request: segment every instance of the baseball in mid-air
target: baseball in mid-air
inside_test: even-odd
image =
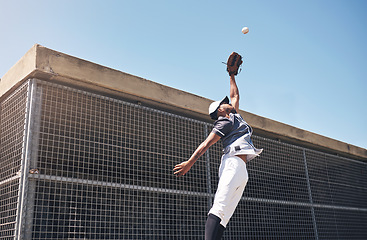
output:
[[[242,29],[242,33],[245,34],[247,34],[249,32],[249,28],[247,27],[243,27]]]

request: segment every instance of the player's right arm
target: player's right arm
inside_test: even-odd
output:
[[[197,160],[200,157],[208,150],[210,146],[219,141],[220,137],[221,136],[219,136],[213,132],[211,132],[206,139],[205,141],[200,144],[192,155],[189,160],[188,160],[176,165],[173,170],[175,175],[178,176],[182,176],[186,174],[191,168]]]

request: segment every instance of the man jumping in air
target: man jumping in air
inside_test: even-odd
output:
[[[217,240],[221,239],[222,235],[240,200],[248,180],[248,176],[246,164],[261,153],[262,149],[255,148],[252,142],[251,137],[253,130],[238,113],[239,109],[239,91],[234,77],[238,74],[238,69],[242,62],[242,57],[234,52],[229,56],[227,64],[227,70],[230,76],[230,104],[228,97],[212,103],[209,107],[209,114],[212,119],[215,120],[213,129],[206,139],[197,148],[188,160],[176,165],[173,170],[176,176],[182,176],[186,174],[197,160],[201,156],[208,150],[208,148],[221,139],[223,146],[223,153],[219,170],[219,179],[218,186],[213,205],[209,212],[205,227],[205,240]]]

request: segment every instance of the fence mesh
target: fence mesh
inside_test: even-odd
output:
[[[28,84],[24,84],[9,96],[0,102],[0,239],[14,239],[15,233],[17,213],[17,209],[19,201],[19,184],[22,156],[23,151],[25,123],[26,116],[27,92]]]
[[[181,178],[176,178],[172,171],[173,166],[187,159],[212,129],[211,124],[89,92],[36,80],[40,102],[39,128],[36,165],[37,173],[29,174],[28,181],[32,183],[34,195],[27,203],[32,219],[26,223],[31,239],[203,239],[206,216],[216,191],[221,153],[221,143],[214,144],[197,162],[188,174]],[[249,181],[242,199],[224,235],[223,239],[365,239],[367,235],[367,166],[365,162],[340,157],[288,144],[258,136],[253,136],[254,145],[265,149],[261,156],[248,163]],[[5,141],[6,116],[14,118],[14,112],[1,107],[1,140]],[[16,169],[3,174],[3,185],[10,186],[12,174],[20,170]],[[3,156],[11,148],[20,149],[12,145],[2,145],[2,166],[8,161]],[[2,202],[17,201],[17,194],[12,198],[5,192],[1,192]],[[1,207],[2,228],[11,222],[4,218],[7,208]],[[13,96],[14,101],[24,105],[13,107],[23,113],[26,99],[18,100]],[[25,126],[21,124],[13,128],[20,133]],[[26,88],[18,91],[25,95]]]

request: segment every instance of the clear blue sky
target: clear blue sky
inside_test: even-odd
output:
[[[46,1],[35,0],[31,1],[0,0],[0,76],[4,75],[35,43],[62,52],[207,98],[217,100],[228,94],[229,89],[228,76],[222,63],[233,50],[243,55],[245,59],[243,70],[237,78],[241,96],[240,109],[367,149],[367,0],[310,0],[306,1],[284,0],[201,1],[197,0],[173,1],[141,1],[137,0],[105,1],[80,0]],[[245,25],[251,30],[246,36],[240,32]]]

